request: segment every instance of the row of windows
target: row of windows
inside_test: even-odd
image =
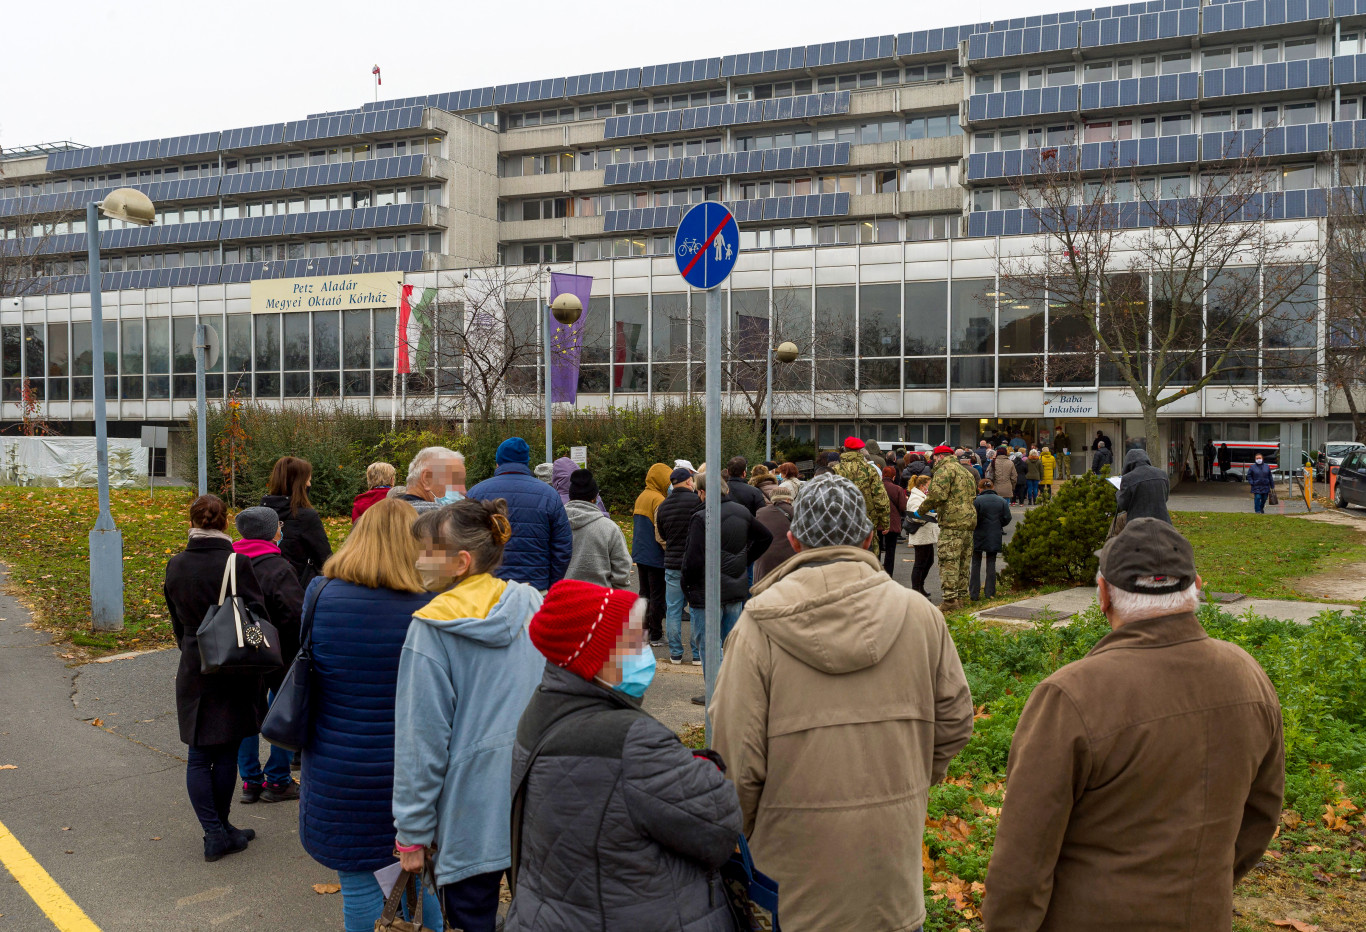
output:
[[[740,230],[741,249],[801,247],[901,241],[915,242],[947,239],[957,235],[958,218],[957,214],[910,217],[905,220],[889,219]],[[673,239],[669,236],[636,236],[579,241],[575,243],[535,244],[507,248],[503,260],[510,263],[535,264],[540,262],[569,261],[564,257],[572,248],[573,258],[584,261],[621,257],[670,255],[673,248]]]
[[[932,83],[961,78],[963,71],[956,65],[938,63],[898,68],[751,85],[737,86],[733,97],[735,101],[759,100],[880,86]],[[604,119],[610,116],[693,108],[728,103],[726,90],[713,89],[612,102],[561,107],[507,114],[505,122],[507,130],[592,119]]]
[[[919,140],[963,135],[956,111],[936,114],[922,114],[903,119],[893,119],[835,126],[821,126],[814,130],[786,130],[778,132],[736,136],[734,146],[736,152],[835,142],[848,142],[852,144],[870,144],[903,140]]]
[[[972,88],[973,94],[979,94],[1097,82],[1188,72],[1194,70],[1206,71],[1231,67],[1318,58],[1318,39],[1309,37],[1279,41],[1266,41],[1194,52],[1186,51],[1085,62],[1081,67],[1068,63],[974,75]],[[1355,54],[1358,47],[1356,35],[1343,35],[1339,54]]]
[[[1087,143],[1238,130],[1274,128],[1278,126],[1303,125],[1319,122],[1319,105],[1313,101],[1299,101],[1281,104],[1273,103],[1237,108],[1199,111],[1184,111],[1134,119],[1098,120],[1083,124],[1081,142]],[[1053,125],[974,132],[972,146],[974,152],[1008,151],[1023,148],[1069,145],[1078,141],[1075,123],[1062,123]],[[1347,98],[1351,115],[1340,119],[1355,119],[1361,98]]]
[[[353,236],[314,240],[310,242],[268,243],[225,246],[222,253],[222,264],[373,254],[419,250],[442,253],[442,233],[405,233],[376,236]],[[163,269],[212,265],[220,264],[218,247],[102,256],[100,266],[103,273],[142,269]],[[85,258],[55,258],[42,261],[35,270],[35,274],[50,276],[87,273],[88,264]]]
[[[1110,182],[1088,182],[1083,185],[1082,195],[1087,203],[1107,202],[1122,203],[1191,197],[1194,190],[1203,195],[1213,195],[1225,192],[1234,193],[1229,187],[1229,176],[1222,172],[1193,172]],[[1240,197],[1253,190],[1265,193],[1312,189],[1318,187],[1316,165],[1302,164],[1264,170],[1261,179],[1254,185],[1237,185],[1236,192]],[[973,189],[971,199],[971,211],[1012,210],[1028,206],[1029,198],[1013,187]],[[1356,178],[1355,166],[1343,166],[1352,179]]]
[[[445,158],[445,137],[433,136],[401,140],[289,152],[241,159],[236,157],[223,159],[222,166],[223,175],[395,157],[412,154],[422,154]],[[75,178],[57,178],[36,182],[0,185],[0,198],[96,189],[127,184],[145,184],[217,176],[219,172],[219,162],[211,162],[116,172],[110,172]]]
[[[256,217],[306,213],[417,203],[440,205],[446,192],[442,185],[412,185],[370,190],[361,189],[330,194],[224,203],[221,209],[216,205],[157,208],[156,226]],[[23,237],[86,232],[84,215],[67,220],[19,226],[0,224],[0,240]],[[133,226],[128,223],[106,217],[100,217],[100,230],[105,231]]]

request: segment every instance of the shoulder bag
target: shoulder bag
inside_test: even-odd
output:
[[[738,848],[727,863],[721,867],[720,872],[728,904],[738,932],[780,932],[778,909],[778,883],[755,868],[746,839],[741,835],[738,842]]]
[[[302,620],[303,634],[300,646],[271,704],[261,728],[261,735],[270,743],[290,751],[301,751],[308,741],[312,726],[311,690],[313,667],[311,659],[311,640],[312,622],[318,600],[331,579],[327,579],[317,590],[312,600],[305,605]]]
[[[1268,496],[1267,503],[1272,506],[1276,506],[1279,505],[1279,499],[1274,487],[1273,487]]]
[[[236,566],[238,554],[232,553],[225,567],[218,604],[210,607],[196,633],[203,674],[230,673],[259,675],[280,669],[283,665],[279,636],[274,625],[252,612],[245,600],[237,593]]]

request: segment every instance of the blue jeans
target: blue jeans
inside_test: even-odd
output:
[[[686,600],[681,587],[681,570],[665,569],[666,599],[665,633],[671,657],[682,658],[683,654],[682,631],[682,618]]]
[[[1026,495],[1028,500],[1032,501],[1037,498],[1039,492],[1040,480],[1026,480]]]
[[[1268,497],[1268,493],[1253,493],[1254,503],[1254,512],[1260,514],[1264,513],[1264,507]]]
[[[690,613],[692,633],[691,643],[694,657],[705,660],[703,646],[705,638],[705,614],[704,610],[694,607]],[[723,645],[725,640],[737,622],[745,605],[744,600],[722,604],[721,631],[721,641]]]
[[[291,781],[290,766],[292,754],[287,750],[271,745],[264,773],[259,758],[259,735],[253,735],[244,739],[240,744],[237,755],[237,769],[243,783],[258,784],[265,782],[278,785],[288,785]],[[268,692],[268,701],[272,702],[275,696],[274,692]]]
[[[373,873],[368,871],[339,871],[338,875],[342,890],[343,915],[345,932],[373,932],[376,921],[382,917],[385,898],[381,888]],[[429,928],[439,927],[441,923],[440,904],[434,889],[422,887],[423,925]],[[405,908],[405,915],[411,920],[412,913]]]

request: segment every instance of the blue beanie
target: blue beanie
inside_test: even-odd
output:
[[[496,452],[496,464],[500,466],[506,463],[519,463],[525,465],[529,464],[530,451],[526,441],[519,437],[512,437],[502,442]]]

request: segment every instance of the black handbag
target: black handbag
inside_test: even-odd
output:
[[[203,674],[227,673],[260,675],[280,669],[283,665],[279,635],[274,625],[256,615],[237,592],[236,565],[238,554],[233,553],[225,567],[218,604],[210,607],[196,634]]]
[[[331,580],[319,587],[312,601],[305,605],[302,619],[303,637],[298,651],[274,697],[261,728],[261,734],[270,744],[292,751],[301,751],[307,743],[312,726],[311,688],[312,684],[311,635],[313,614],[322,591]]]

